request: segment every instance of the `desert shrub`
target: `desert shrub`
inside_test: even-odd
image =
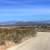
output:
[[[33,38],[36,34],[36,33],[35,29],[31,28],[27,28],[23,29],[24,28],[20,28],[18,29],[14,30],[16,31],[8,30],[4,30],[4,31],[0,33],[0,44],[5,44],[3,43],[7,40],[8,41],[12,41],[16,43],[20,43],[22,39],[26,37],[30,37],[33,36]]]
[[[17,40],[20,40],[25,37],[32,37],[30,36],[34,37],[36,35],[36,31],[31,29],[28,29],[24,30],[16,30],[16,33],[17,37],[16,35]]]

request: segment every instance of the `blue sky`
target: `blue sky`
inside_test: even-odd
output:
[[[13,21],[11,20],[18,21],[38,21],[41,20],[39,21],[44,20],[50,20],[50,0],[0,0],[0,21]]]

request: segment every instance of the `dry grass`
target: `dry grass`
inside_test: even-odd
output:
[[[19,44],[20,43],[24,40],[25,40],[30,37],[34,37],[36,35],[36,31],[32,28],[26,28],[22,27],[20,28],[16,29],[18,28],[8,29],[0,28],[0,50],[3,50],[10,47],[14,46],[15,44]]]
[[[42,31],[47,30],[49,29],[45,26],[41,26],[40,28],[38,27],[25,27],[13,28],[8,29],[6,28],[0,28],[0,50],[5,50],[3,49],[8,48],[18,43],[18,44],[22,42],[22,40],[26,40],[28,38],[37,36],[36,35],[36,31],[39,30],[37,31],[41,30],[40,31],[44,30]]]

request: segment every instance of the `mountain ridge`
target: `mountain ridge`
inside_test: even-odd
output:
[[[47,21],[10,21],[4,22],[0,22],[0,25],[28,25],[39,24],[50,24],[50,20],[45,20]]]

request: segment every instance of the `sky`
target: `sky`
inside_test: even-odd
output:
[[[46,20],[50,20],[50,0],[0,0],[0,21],[13,21],[11,20],[18,21],[37,21]]]

